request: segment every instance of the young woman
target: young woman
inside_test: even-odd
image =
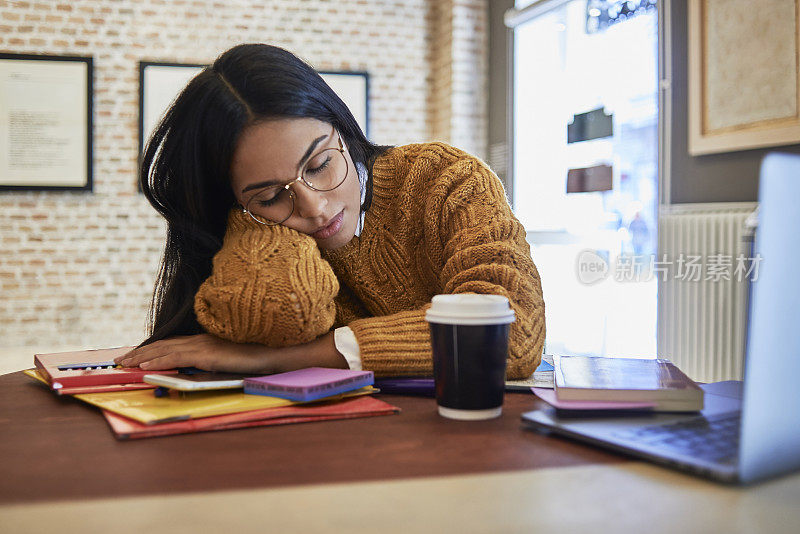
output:
[[[526,243],[524,229],[512,214],[499,180],[480,160],[442,142],[386,147],[370,144],[343,102],[311,67],[287,51],[272,45],[240,45],[226,52],[188,84],[158,127],[144,155],[141,177],[143,193],[167,221],[167,241],[151,309],[151,336],[138,348],[118,360],[124,365],[153,370],[189,366],[212,370],[269,374],[313,366],[368,369],[380,376],[431,375],[432,365],[429,331],[423,315],[433,295],[444,293],[481,293],[506,295],[517,316],[511,328],[507,375],[511,378],[528,377],[540,361],[545,333],[544,308],[539,277]]]

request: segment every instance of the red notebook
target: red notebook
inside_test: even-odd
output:
[[[399,413],[400,409],[381,400],[368,396],[363,396],[339,401],[256,410],[231,414],[150,425],[143,424],[108,411],[102,411],[117,439],[136,439],[206,431],[225,430],[258,426],[278,425],[319,421],[389,415]]]
[[[117,365],[112,361],[135,347],[121,347],[110,349],[103,349],[35,355],[34,362],[38,371],[54,390],[72,393],[77,392],[86,393],[86,389],[79,391],[69,391],[73,388],[85,388],[91,386],[126,385],[125,389],[132,389],[129,384],[139,384],[143,387],[153,387],[143,383],[143,376],[147,374],[176,374],[178,370],[156,371],[148,371],[138,368],[124,368]],[[111,388],[101,388],[106,392]]]

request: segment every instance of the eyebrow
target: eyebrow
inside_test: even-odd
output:
[[[311,155],[316,147],[324,140],[330,136],[330,133],[319,137],[313,140],[298,163],[298,168],[300,168]],[[284,182],[272,180],[268,180],[251,184],[242,189],[241,193],[245,193],[251,190],[274,185],[279,185]]]

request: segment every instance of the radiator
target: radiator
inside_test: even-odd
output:
[[[659,215],[658,254],[656,259],[671,267],[659,276],[657,343],[659,357],[668,358],[694,380],[704,382],[734,379],[742,380],[743,368],[748,281],[754,274],[735,276],[738,255],[748,258],[753,255],[746,240],[745,219],[756,209],[757,203],[715,203],[661,206]],[[701,256],[703,269],[699,280],[685,279],[678,271],[678,258],[686,258]],[[729,280],[716,276],[709,280],[708,262],[716,254],[717,260],[730,256],[732,263]]]

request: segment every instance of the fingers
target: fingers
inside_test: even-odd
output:
[[[158,356],[153,353],[161,348],[157,345],[162,342],[157,342],[143,347],[137,348],[114,360],[116,363],[125,367],[136,367],[141,363]]]
[[[272,350],[260,345],[234,343],[206,334],[175,337],[158,341],[136,349],[115,359],[115,362],[126,367],[138,367],[142,369],[155,371],[185,367],[194,367],[208,371],[220,371],[250,373],[273,372],[274,363],[285,349]]]
[[[136,354],[137,349],[133,349],[122,355],[115,358],[113,359],[114,363],[119,364],[123,364],[121,362],[128,359],[129,358]]]
[[[140,367],[144,369],[167,369],[179,366],[190,366],[194,363],[186,363],[192,353],[190,349],[192,338],[198,336],[181,336],[162,340],[137,348],[115,359],[115,363],[127,367]],[[158,359],[158,363],[151,363]],[[173,365],[164,367],[168,363]]]
[[[189,362],[188,354],[177,352],[162,356],[140,363],[139,368],[147,370],[163,370],[174,369],[180,367],[190,367],[197,366],[197,362]]]

